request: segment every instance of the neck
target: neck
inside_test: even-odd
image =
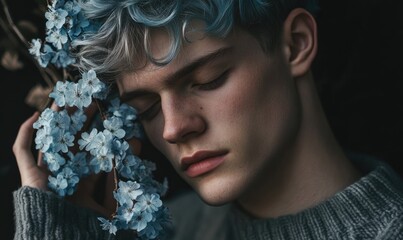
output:
[[[360,176],[359,172],[353,167],[352,163],[348,160],[331,131],[317,95],[311,74],[296,80],[299,90],[302,107],[302,119],[300,128],[292,148],[287,150],[270,170],[270,172],[256,180],[255,187],[247,192],[238,201],[241,207],[249,213],[255,216],[264,218],[281,216],[296,213],[313,206],[332,196],[357,180]]]

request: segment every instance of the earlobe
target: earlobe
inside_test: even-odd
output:
[[[317,29],[316,22],[313,16],[308,12],[304,9],[298,8],[291,11],[284,23],[283,36],[284,41],[286,50],[286,56],[290,64],[292,74],[294,77],[298,77],[304,75],[309,72],[312,63],[316,55],[317,49]]]

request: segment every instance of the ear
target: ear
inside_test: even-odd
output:
[[[283,36],[285,46],[285,50],[286,56],[290,64],[291,70],[293,77],[299,77],[306,74],[310,69],[312,63],[316,55],[317,51],[317,27],[316,22],[314,18],[309,12],[304,9],[300,8],[296,8],[290,12],[284,23]]]

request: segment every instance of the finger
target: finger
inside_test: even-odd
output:
[[[23,169],[27,169],[37,166],[31,151],[33,132],[34,134],[33,123],[39,118],[39,112],[36,112],[21,125],[15,141],[13,147],[13,152],[16,158],[18,167],[22,173]]]
[[[43,160],[43,154],[40,150],[38,153],[38,156],[37,165],[42,168],[46,168],[46,165]]]
[[[53,102],[50,107],[53,111],[59,111],[60,109],[60,107],[54,102]]]
[[[42,171],[48,175],[51,175],[52,173],[49,169],[46,163],[44,162],[43,157],[44,154],[40,151],[38,153],[37,161],[37,165]]]

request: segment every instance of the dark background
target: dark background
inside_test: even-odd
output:
[[[314,76],[321,80],[318,85],[324,107],[337,139],[345,149],[367,153],[378,157],[389,163],[403,177],[403,169],[401,165],[403,149],[403,23],[401,16],[403,2],[396,0],[361,0],[351,1],[321,0],[321,11],[318,16],[319,36],[319,53],[314,66]],[[0,102],[1,106],[0,119],[0,182],[3,186],[0,209],[0,231],[3,239],[12,239],[14,229],[13,218],[12,192],[20,186],[19,174],[12,150],[12,146],[20,124],[36,110],[25,103],[25,98],[29,90],[37,83],[43,84],[41,77],[32,61],[22,53],[27,50],[18,47],[17,40],[9,41],[5,32],[0,29],[0,58],[6,50],[15,49],[21,56],[20,61],[25,65],[22,69],[11,71],[0,66]],[[15,22],[25,20],[33,22],[38,28],[38,32],[27,34],[27,39],[43,34],[44,18],[31,11],[37,6],[35,1],[7,0]],[[187,187],[173,172],[169,165],[162,161],[159,166],[157,174],[161,176],[168,176],[171,190],[168,197]]]

